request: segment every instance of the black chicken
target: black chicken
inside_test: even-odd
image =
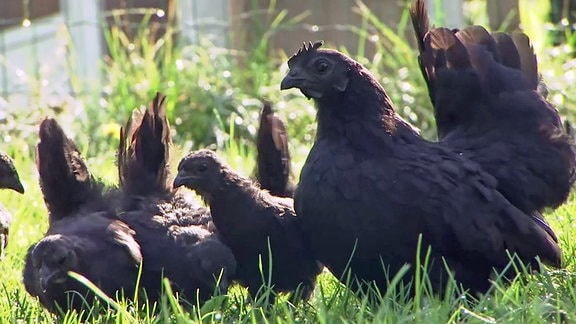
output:
[[[291,162],[288,144],[287,132],[283,122],[275,115],[269,102],[265,102],[260,115],[260,122],[256,140],[257,154],[256,177],[262,189],[268,190],[272,195],[282,197],[292,197],[294,192],[294,184],[290,181],[291,171]]]
[[[433,102],[439,138],[441,142],[479,163],[484,170],[496,177],[498,190],[513,204],[526,213],[540,212],[546,207],[554,208],[565,202],[575,180],[576,154],[570,138],[564,131],[557,111],[541,94],[542,90],[536,57],[526,35],[521,33],[510,35],[503,33],[489,34],[482,26],[472,26],[456,32],[445,28],[430,28],[424,0],[414,0],[411,10],[412,20],[420,48],[419,62]]]
[[[260,287],[269,280],[275,291],[296,291],[298,287],[303,298],[307,299],[313,290],[317,274],[321,271],[321,267],[310,252],[302,237],[299,220],[294,212],[292,199],[273,196],[267,190],[262,190],[251,181],[235,172],[217,157],[216,153],[208,150],[201,150],[191,153],[181,160],[178,167],[178,174],[174,181],[174,187],[184,186],[196,191],[209,205],[214,222],[224,242],[232,249],[237,261],[237,272],[235,277],[242,285],[247,287],[252,297],[255,297]]]
[[[158,299],[161,288],[161,277],[170,279],[173,291],[189,302],[196,302],[197,290],[200,301],[207,300],[217,290],[225,294],[231,278],[235,272],[236,263],[232,251],[220,241],[216,233],[209,211],[185,196],[173,190],[169,167],[171,136],[165,108],[165,96],[158,93],[146,111],[135,110],[122,132],[118,156],[120,182],[124,197],[123,211],[119,218],[136,230],[136,239],[141,246],[143,255],[142,287],[146,289],[148,297],[154,300]]]
[[[92,213],[73,220],[64,219],[53,224],[45,237],[28,250],[24,272],[24,284],[27,291],[33,296],[37,296],[41,304],[52,312],[56,312],[60,309],[65,313],[69,308],[78,310],[89,309],[94,302],[95,297],[91,291],[81,283],[69,277],[67,272],[74,271],[86,277],[110,297],[115,298],[121,290],[128,299],[134,297],[138,268],[142,258],[139,245],[134,239],[134,231],[121,221],[113,220],[98,213]]]
[[[510,261],[508,251],[527,264],[538,267],[537,259],[553,266],[561,266],[561,251],[551,230],[542,220],[524,213],[506,200],[497,189],[497,181],[477,164],[443,144],[425,141],[395,113],[390,99],[371,73],[360,64],[337,51],[319,49],[321,42],[302,47],[288,62],[289,72],[281,84],[281,89],[298,88],[307,97],[313,99],[317,107],[317,133],[314,145],[305,163],[295,194],[295,209],[301,220],[303,230],[316,256],[342,279],[348,263],[356,279],[375,282],[381,290],[387,287],[386,275],[393,276],[406,264],[413,265],[404,280],[409,281],[413,278],[415,261],[419,256],[423,265],[426,248],[431,247],[428,274],[433,290],[440,293],[448,281],[444,261],[453,272],[455,279],[472,292],[484,292],[490,287],[489,279],[494,270],[502,271]],[[420,234],[423,252],[416,256]]]
[[[1,152],[0,153],[0,189],[10,189],[22,194],[24,193],[24,188],[20,180],[12,159],[7,155]],[[11,214],[5,208],[1,203],[0,206],[0,259],[3,258],[8,241],[9,229],[12,218]]]
[[[29,248],[26,258],[23,275],[25,288],[33,296],[37,296],[42,305],[52,311],[73,309],[80,310],[93,304],[95,297],[83,284],[68,276],[68,271],[77,272],[90,280],[110,297],[115,297],[117,293],[123,291],[127,298],[134,296],[138,270],[142,258],[139,245],[134,239],[134,231],[121,221],[115,220],[114,202],[118,200],[114,191],[109,192],[91,176],[76,146],[65,134],[54,119],[45,119],[40,125],[40,141],[37,146],[37,164],[42,192],[49,212],[49,228],[44,238]]]

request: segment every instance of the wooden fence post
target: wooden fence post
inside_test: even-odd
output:
[[[76,66],[74,67],[82,85],[82,90],[86,93],[98,93],[102,85],[101,67],[99,63],[103,52],[102,46],[100,14],[102,9],[100,0],[61,0],[61,6],[65,22],[68,28],[74,48]]]
[[[519,26],[520,21],[519,16],[519,9],[518,0],[487,0],[487,8],[491,31],[492,29],[493,31],[502,29],[506,31],[511,31],[516,30]]]
[[[179,23],[182,30],[182,37],[184,42],[188,44],[199,44],[202,37],[206,37],[217,46],[229,46],[229,41],[228,37],[229,23],[228,1],[236,1],[234,0],[178,0],[177,4],[179,19]]]
[[[442,7],[437,9],[436,6],[437,0],[427,0],[427,5],[430,17],[432,22],[436,22],[437,25],[441,25],[449,28],[461,28],[464,24],[464,19],[462,7],[463,5],[463,0],[442,0]]]

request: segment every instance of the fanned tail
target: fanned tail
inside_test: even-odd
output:
[[[169,163],[170,159],[170,148],[171,142],[170,127],[166,117],[165,96],[158,92],[149,107],[143,112],[138,109],[134,110],[131,117],[122,129],[118,154],[118,168],[121,187],[128,193],[136,195],[147,195],[157,193],[166,193],[171,191]]]

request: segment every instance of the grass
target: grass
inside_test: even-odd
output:
[[[227,296],[217,296],[199,308],[179,306],[174,296],[169,294],[159,305],[137,310],[129,303],[121,300],[106,311],[91,318],[94,322],[143,323],[183,322],[263,322],[310,322],[331,323],[336,321],[355,322],[428,322],[432,323],[469,321],[475,323],[560,321],[566,316],[569,322],[576,319],[576,274],[574,270],[576,258],[576,243],[570,239],[576,235],[576,199],[572,198],[568,203],[547,216],[558,234],[564,253],[566,269],[522,276],[509,286],[497,282],[493,292],[476,302],[469,297],[433,297],[427,292],[425,275],[421,274],[421,284],[415,299],[407,301],[403,288],[392,284],[390,290],[382,294],[371,293],[357,296],[349,292],[330,274],[326,272],[321,275],[313,297],[307,304],[294,307],[285,302],[269,305],[264,296],[253,304],[246,302],[246,291],[237,287],[231,289]],[[37,302],[24,291],[21,281],[24,254],[28,246],[40,239],[46,228],[46,212],[37,182],[37,176],[31,155],[14,153],[14,157],[27,191],[25,196],[10,192],[0,192],[0,199],[15,215],[6,257],[0,264],[0,270],[3,274],[2,287],[0,291],[0,318],[7,322],[24,322],[51,323],[55,318],[42,309]],[[245,175],[251,174],[254,162],[254,150],[239,141],[229,140],[221,152],[231,165]],[[100,155],[87,157],[89,168],[110,183],[115,183],[116,171],[112,150]],[[69,323],[79,322],[78,315],[72,313],[65,316],[62,320]],[[179,147],[175,147],[173,169],[178,158],[187,153]]]
[[[118,142],[118,128],[134,107],[146,103],[157,89],[168,94],[168,114],[174,129],[175,148],[172,168],[189,149],[214,145],[233,167],[246,175],[252,174],[255,158],[253,140],[261,99],[271,99],[280,116],[287,123],[295,171],[300,170],[312,141],[315,128],[313,106],[296,91],[280,92],[277,87],[286,71],[286,54],[275,55],[268,42],[270,35],[299,20],[300,12],[291,17],[275,7],[275,1],[265,10],[271,17],[264,19],[256,30],[258,42],[248,53],[217,47],[205,41],[197,46],[177,43],[178,30],[168,28],[162,38],[157,38],[144,21],[132,39],[114,26],[105,36],[111,53],[103,63],[106,77],[103,95],[96,98],[63,96],[57,104],[44,102],[41,95],[32,107],[23,107],[12,101],[0,115],[0,133],[4,137],[0,148],[13,157],[26,188],[26,194],[22,196],[11,192],[0,192],[0,200],[14,216],[6,258],[0,262],[2,281],[0,288],[0,319],[4,322],[52,323],[56,318],[45,311],[25,291],[20,281],[26,248],[41,238],[47,227],[47,215],[40,191],[34,160],[34,145],[37,140],[36,125],[43,116],[56,116],[79,145],[91,170],[110,184],[117,183],[114,150]],[[247,303],[244,289],[234,287],[226,296],[217,296],[200,307],[181,307],[170,293],[159,304],[139,309],[125,301],[119,301],[105,312],[95,315],[90,321],[123,323],[206,322],[382,322],[386,323],[419,322],[431,323],[468,321],[474,323],[517,322],[572,322],[576,320],[576,241],[576,197],[571,197],[568,203],[546,216],[558,234],[564,254],[565,269],[521,276],[509,286],[497,281],[493,292],[478,300],[450,295],[435,298],[427,293],[425,276],[420,277],[417,297],[407,301],[403,289],[392,280],[392,289],[355,296],[346,289],[327,271],[320,276],[315,292],[309,303],[293,306],[283,301],[269,306],[266,289],[255,303]],[[423,81],[417,66],[415,52],[400,35],[405,34],[408,22],[406,13],[398,26],[389,27],[358,1],[352,11],[363,16],[361,26],[354,29],[360,37],[355,57],[373,71],[390,95],[401,115],[422,129],[425,138],[434,138],[434,123]],[[576,110],[575,67],[573,56],[576,37],[566,32],[566,44],[553,47],[542,27],[546,5],[546,0],[534,0],[530,7],[521,2],[521,14],[525,29],[533,39],[540,57],[541,72],[550,89],[550,97],[565,118],[574,119]],[[68,314],[59,320],[68,323],[79,323],[78,314]],[[376,55],[367,58],[365,48],[369,41],[376,46]],[[483,1],[476,0],[469,2],[469,8],[478,8]],[[486,18],[476,12],[474,17],[485,24]],[[31,84],[41,85],[38,79]]]

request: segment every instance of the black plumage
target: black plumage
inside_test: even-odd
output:
[[[2,152],[0,152],[0,189],[10,189],[22,194],[24,193],[24,188],[19,178],[19,176],[12,160],[9,156]],[[8,210],[0,203],[0,259],[3,258],[8,241],[9,229],[12,219],[12,217]]]
[[[121,188],[123,192],[123,212],[119,218],[136,230],[136,239],[141,246],[143,255],[142,287],[146,289],[149,298],[156,300],[161,290],[161,280],[163,276],[169,279],[173,290],[188,302],[196,302],[197,290],[200,301],[206,300],[216,291],[225,293],[235,270],[236,262],[231,250],[220,241],[214,227],[209,211],[173,188],[169,168],[171,136],[165,108],[165,96],[158,93],[148,108],[143,112],[137,109],[133,113],[131,118],[121,132],[121,140],[118,155],[118,162]]]
[[[42,191],[49,214],[49,228],[43,239],[30,247],[26,256],[23,275],[25,288],[32,296],[36,296],[44,307],[52,311],[74,309],[79,311],[86,306],[91,306],[96,297],[82,284],[68,276],[68,271],[74,271],[84,276],[96,285],[110,297],[114,297],[122,290],[127,298],[134,296],[138,268],[142,259],[139,245],[134,239],[134,231],[121,221],[115,220],[115,202],[118,201],[116,192],[107,190],[90,175],[81,155],[72,141],[65,134],[54,119],[45,119],[40,125],[40,141],[37,146],[37,163]],[[86,297],[87,304],[85,305],[82,297]]]
[[[272,195],[282,197],[292,197],[294,192],[294,184],[290,181],[291,173],[291,160],[288,145],[288,138],[286,129],[282,120],[275,115],[270,102],[265,102],[260,115],[260,121],[256,141],[257,153],[256,176],[261,188],[269,191]]]
[[[576,155],[572,140],[565,132],[556,108],[545,99],[546,91],[539,75],[536,56],[527,35],[518,32],[510,35],[499,32],[491,34],[480,26],[471,26],[459,31],[454,31],[444,28],[430,28],[424,0],[415,0],[410,11],[420,50],[419,61],[434,108],[439,138],[441,142],[479,163],[484,170],[496,177],[499,191],[518,208],[527,213],[539,213],[546,207],[554,208],[565,202],[576,178]]]
[[[60,309],[65,312],[69,309],[75,309],[79,311],[90,308],[96,297],[89,289],[75,279],[68,276],[68,271],[79,273],[88,279],[110,297],[114,298],[122,293],[128,300],[134,296],[139,265],[142,259],[138,243],[134,239],[134,231],[121,221],[113,220],[98,213],[82,215],[72,221],[65,219],[53,223],[44,238],[30,248],[26,257],[26,264],[24,270],[24,284],[27,291],[33,296],[37,297],[42,305],[55,313]]]
[[[502,271],[509,262],[508,252],[537,269],[537,258],[550,265],[561,266],[561,251],[549,226],[539,218],[524,213],[509,202],[497,189],[497,181],[476,163],[443,144],[426,141],[395,113],[391,101],[381,86],[366,68],[338,51],[319,49],[321,43],[310,44],[302,47],[288,62],[289,72],[281,84],[281,89],[297,88],[316,103],[318,128],[315,141],[303,168],[295,194],[295,209],[301,220],[302,228],[316,256],[337,276],[343,276],[347,263],[357,279],[375,282],[382,290],[388,286],[385,271],[392,277],[406,264],[413,265],[403,280],[408,281],[413,278],[419,234],[424,252],[429,245],[431,249],[428,273],[433,290],[441,293],[447,278],[443,259],[453,272],[456,280],[473,292],[484,292],[490,287],[489,279],[493,270]]]
[[[253,298],[261,286],[269,280],[275,291],[295,291],[298,287],[302,297],[308,298],[314,287],[317,274],[321,271],[321,267],[310,251],[302,236],[299,220],[294,211],[292,199],[273,196],[267,190],[262,190],[250,180],[238,174],[217,157],[216,153],[208,150],[199,150],[191,153],[181,160],[178,167],[178,174],[174,181],[174,187],[184,186],[194,190],[203,197],[209,205],[214,222],[224,242],[232,249],[237,261],[237,271],[235,279],[248,289]]]
[[[54,119],[47,118],[39,125],[39,136],[40,140],[36,147],[36,163],[39,174],[39,182],[46,206],[49,212],[49,224],[64,218],[69,218],[71,214],[77,212],[81,214],[85,211],[100,210],[106,210],[110,204],[104,201],[113,196],[105,194],[104,185],[93,177],[89,172],[84,160],[75,143],[65,135],[63,130]]]

